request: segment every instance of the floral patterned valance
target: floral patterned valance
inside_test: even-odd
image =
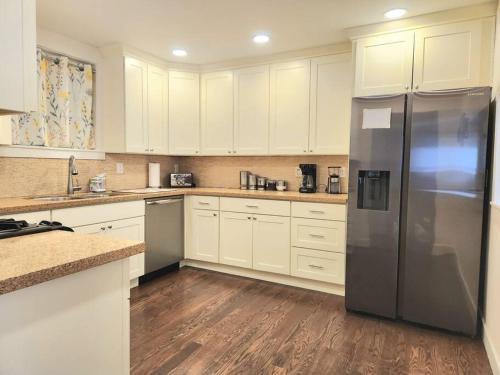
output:
[[[62,148],[85,149],[95,149],[95,127],[93,121],[93,73],[91,64],[77,64],[70,62],[69,58],[63,56],[56,58],[47,56],[42,50],[37,49],[38,81],[38,111],[12,117],[13,144],[21,145],[42,146]]]

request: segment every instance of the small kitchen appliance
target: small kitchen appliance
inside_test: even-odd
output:
[[[340,194],[341,192],[341,188],[340,181],[341,177],[342,169],[341,167],[328,167],[328,176],[327,189],[327,193],[332,194]]]
[[[194,187],[194,181],[193,174],[191,173],[171,173],[170,176],[170,186],[173,187]]]
[[[276,180],[274,180],[269,179],[266,183],[266,188],[265,190],[271,191],[275,191],[276,189],[276,184],[277,184]]]
[[[105,179],[105,174],[99,174],[99,175],[92,177],[89,182],[89,190],[92,192],[100,193],[101,192],[106,192],[105,183],[106,177]]]
[[[304,193],[316,193],[316,164],[298,164],[301,171],[302,177],[301,186],[300,184],[299,192]]]
[[[276,183],[276,190],[281,191],[285,191],[287,187],[287,184],[285,180],[277,180]]]

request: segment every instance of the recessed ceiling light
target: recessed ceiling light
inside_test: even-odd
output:
[[[262,44],[266,43],[270,41],[270,36],[265,34],[258,34],[253,37],[253,38],[254,43],[261,44]]]
[[[172,54],[176,56],[181,57],[187,56],[187,51],[183,49],[174,49],[173,51],[172,49]]]
[[[407,10],[405,9],[393,9],[391,10],[390,10],[385,13],[384,14],[385,17],[391,19],[399,18],[403,16],[407,13]]]

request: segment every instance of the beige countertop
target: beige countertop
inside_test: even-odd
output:
[[[283,200],[307,202],[328,203],[345,204],[347,201],[347,194],[336,194],[316,193],[310,194],[293,191],[277,192],[279,191],[259,191],[243,190],[231,188],[198,188],[181,188],[174,191],[166,192],[141,194],[127,193],[98,198],[78,199],[62,201],[43,201],[26,198],[0,198],[0,215],[56,209],[74,207],[139,200],[149,198],[182,195],[208,195],[230,197],[264,199]]]
[[[90,235],[61,231],[53,231],[36,234],[16,237],[0,240],[0,295],[47,281],[78,272],[144,252],[145,248],[144,243],[127,240],[118,240],[103,236]]]

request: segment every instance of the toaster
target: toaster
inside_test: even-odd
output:
[[[170,186],[173,187],[194,187],[194,183],[193,174],[191,173],[171,173],[170,176]]]

